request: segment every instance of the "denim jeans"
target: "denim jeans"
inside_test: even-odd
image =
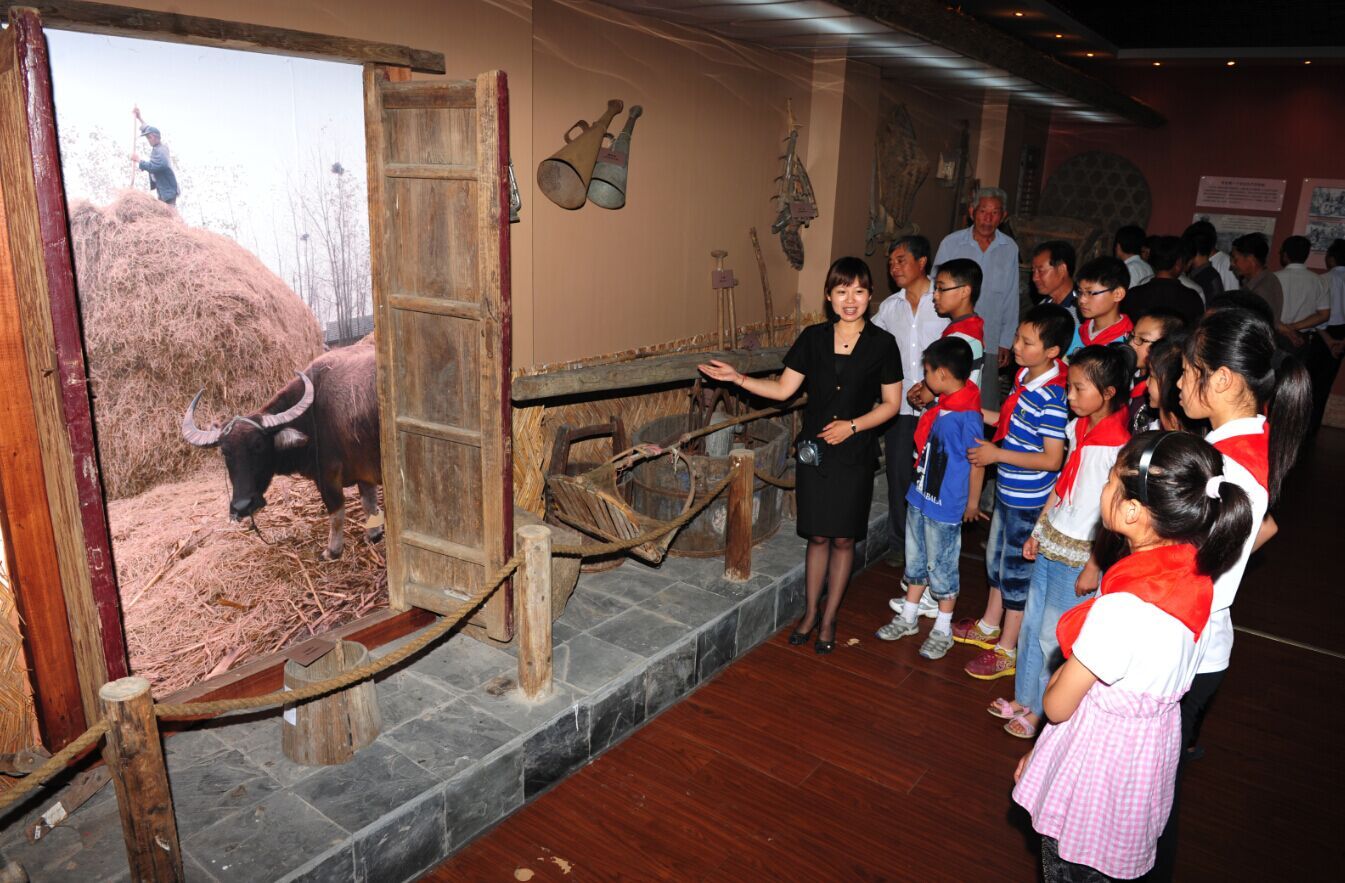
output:
[[[928,586],[932,596],[937,600],[955,599],[959,590],[959,564],[961,540],[961,523],[946,524],[926,517],[922,511],[909,504],[906,518],[905,563],[904,578],[909,585]]]
[[[1078,597],[1074,590],[1076,580],[1083,569],[1052,560],[1039,554],[1032,574],[1024,618],[1018,642],[1017,672],[1015,676],[1015,699],[1018,704],[1038,714],[1042,712],[1043,695],[1051,673],[1061,662],[1056,630],[1059,619],[1065,612],[1086,600],[1088,596]]]
[[[1000,589],[1005,610],[1023,611],[1025,606],[1031,579],[1032,563],[1023,558],[1022,549],[1040,514],[1041,508],[1020,509],[1006,506],[997,495],[990,527],[987,545],[986,563],[989,586]]]

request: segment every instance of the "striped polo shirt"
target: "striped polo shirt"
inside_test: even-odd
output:
[[[1065,386],[1049,384],[1061,369],[1057,364],[1026,384],[1011,415],[1009,431],[1001,443],[1002,449],[1033,453],[1043,453],[1045,438],[1065,439],[1069,416]],[[1040,471],[1024,469],[1001,462],[997,467],[998,498],[1009,508],[1030,509],[1044,506],[1058,476],[1058,471]]]

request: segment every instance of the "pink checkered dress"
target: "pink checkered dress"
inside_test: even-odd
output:
[[[1180,694],[1166,697],[1134,693],[1098,681],[1089,690],[1070,719],[1059,725],[1049,724],[1042,733],[1027,768],[1013,792],[1014,800],[1030,812],[1036,832],[1058,840],[1060,858],[1096,869],[1112,878],[1129,879],[1141,876],[1154,866],[1156,842],[1163,829],[1171,808],[1180,748]]]

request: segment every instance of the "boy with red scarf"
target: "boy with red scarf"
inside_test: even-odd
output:
[[[1129,283],[1129,271],[1123,261],[1113,257],[1099,257],[1085,264],[1077,273],[1078,298],[1077,305],[1081,321],[1068,352],[1070,356],[1081,347],[1093,345],[1126,345],[1134,328],[1131,319],[1121,313],[1120,306],[1125,297]]]
[[[921,415],[915,434],[915,476],[907,493],[904,583],[908,589],[900,612],[876,634],[881,640],[894,641],[918,632],[918,602],[927,587],[938,605],[937,620],[918,654],[929,660],[941,659],[952,646],[951,618],[959,589],[959,565],[962,522],[980,518],[978,503],[984,475],[983,469],[969,464],[966,453],[982,435],[981,391],[969,379],[972,368],[972,349],[961,337],[944,337],[931,344],[923,354],[925,385],[939,399]]]
[[[940,336],[961,338],[971,347],[973,360],[970,382],[979,388],[985,358],[984,321],[974,310],[979,297],[982,279],[982,269],[971,259],[961,258],[948,261],[938,267],[934,284],[934,305],[938,315],[950,320]]]

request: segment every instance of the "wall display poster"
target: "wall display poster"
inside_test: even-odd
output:
[[[1278,212],[1282,209],[1287,180],[1283,179],[1272,179],[1208,176],[1201,176],[1199,183],[1196,204],[1203,207]]]
[[[1302,185],[1293,232],[1307,237],[1313,244],[1308,266],[1320,269],[1325,267],[1324,253],[1334,239],[1345,238],[1345,179],[1305,178]]]
[[[1193,221],[1205,220],[1213,224],[1217,232],[1217,249],[1226,253],[1231,253],[1231,244],[1236,238],[1249,233],[1261,233],[1271,242],[1273,251],[1273,237],[1277,219],[1272,216],[1258,216],[1196,212],[1193,216]]]

